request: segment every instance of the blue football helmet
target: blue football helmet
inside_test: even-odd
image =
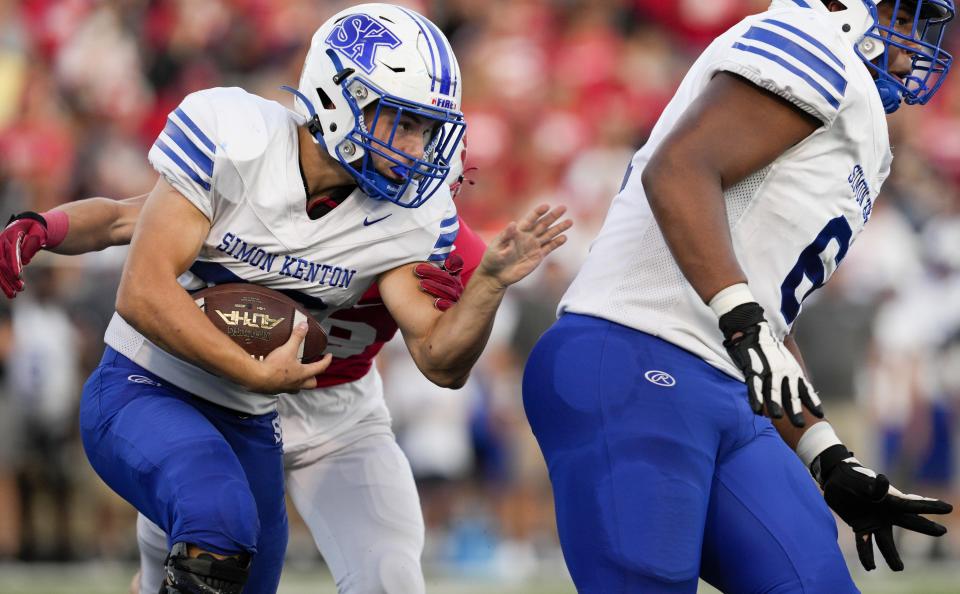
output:
[[[388,200],[405,207],[417,208],[445,185],[451,168],[455,163],[466,124],[460,106],[462,87],[459,65],[447,39],[432,22],[410,9],[386,4],[365,4],[351,7],[331,17],[314,34],[299,83],[297,111],[307,118],[308,128],[318,143],[351,174],[360,188],[372,198]],[[422,154],[409,154],[392,144],[402,115],[413,115],[422,122],[432,124],[434,131]],[[384,141],[372,134],[385,110],[396,111],[392,128]],[[385,176],[374,167],[373,155],[386,159],[389,168],[399,179]],[[373,106],[372,114],[363,115],[367,106]]]

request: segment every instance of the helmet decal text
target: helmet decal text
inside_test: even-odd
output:
[[[381,46],[386,46],[392,49],[400,45],[401,41],[396,35],[375,19],[365,14],[355,14],[346,17],[334,27],[325,40],[326,44],[341,52],[368,74],[372,72],[376,66],[374,62],[377,51]]]

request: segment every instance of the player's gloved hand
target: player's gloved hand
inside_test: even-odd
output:
[[[863,566],[867,571],[875,569],[873,546],[874,537],[884,560],[893,571],[902,571],[904,566],[895,546],[892,531],[894,525],[916,532],[936,537],[943,536],[947,531],[944,526],[921,516],[921,514],[948,514],[953,510],[952,505],[942,501],[911,494],[904,494],[890,484],[886,477],[863,466],[844,445],[838,444],[828,448],[815,458],[811,466],[811,471],[823,489],[826,503],[854,530],[858,555]]]
[[[37,252],[48,244],[48,223],[42,215],[32,212],[24,212],[11,217],[6,227],[0,234],[0,286],[7,297],[11,299],[15,298],[16,294],[24,289],[24,282],[22,278],[22,269],[30,262]]]
[[[719,316],[719,325],[725,339],[723,344],[733,361],[744,374],[751,408],[756,414],[761,414],[765,406],[768,416],[777,419],[782,418],[785,410],[792,424],[799,427],[805,426],[801,405],[819,418],[823,417],[821,401],[806,378],[795,357],[773,333],[764,316],[764,310],[755,300],[745,284],[739,284],[725,289],[712,299],[710,305]]]
[[[464,263],[462,257],[456,254],[450,254],[440,267],[426,263],[418,264],[414,269],[414,273],[420,280],[420,289],[435,298],[434,306],[441,311],[445,311],[458,302],[464,290],[461,275]]]

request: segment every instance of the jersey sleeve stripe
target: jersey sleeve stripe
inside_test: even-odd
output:
[[[458,229],[455,229],[454,231],[440,235],[434,247],[436,249],[441,248],[452,245],[456,238],[458,233]]]
[[[735,42],[732,47],[736,49],[761,56],[776,63],[805,81],[829,103],[835,109],[839,109],[839,100],[809,75],[781,57],[756,47]]]
[[[203,131],[193,121],[179,106],[174,112],[177,116],[197,137],[211,152],[215,152],[215,145]]]
[[[213,160],[198,147],[176,124],[173,120],[169,119],[163,131],[207,176],[213,176]]]
[[[800,29],[789,24],[775,19],[763,19],[763,22],[779,27],[801,38],[819,50],[836,64],[840,69],[845,71],[845,66],[842,61],[821,42]]]
[[[428,261],[437,262],[444,262],[449,255],[449,253],[453,250],[449,250],[443,253],[436,253],[436,252],[432,254],[428,257]]]
[[[449,227],[453,225],[458,224],[459,216],[458,214],[454,214],[452,217],[442,220],[440,224],[441,228]]]
[[[821,58],[799,44],[773,31],[757,27],[752,27],[743,35],[742,39],[760,42],[775,48],[792,57],[826,81],[843,96],[845,92],[847,82],[843,74],[837,71]]]
[[[196,171],[189,165],[172,149],[161,139],[157,138],[155,144],[165,155],[185,172],[190,178],[207,191],[211,189],[211,184],[202,179]]]
[[[794,3],[799,6],[805,8],[810,8],[809,4],[804,0],[793,0]]]

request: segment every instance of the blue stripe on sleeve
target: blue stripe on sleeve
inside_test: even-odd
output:
[[[164,131],[184,152],[203,172],[212,177],[213,173],[213,161],[199,148],[194,143],[176,124],[173,120],[168,119]]]
[[[179,106],[174,112],[198,138],[210,151],[215,153],[215,145],[209,138],[189,117]]]
[[[459,219],[459,215],[456,214],[451,217],[447,219],[442,220],[440,224],[440,228],[448,227],[457,223]]]
[[[428,256],[428,261],[441,261],[439,262],[445,261],[449,254],[450,253],[436,253]]]
[[[837,110],[839,107],[839,100],[806,73],[787,61],[776,55],[759,48],[742,44],[738,42],[731,47],[739,50],[755,54],[770,60],[778,64],[799,77],[809,84],[812,88],[822,95],[829,104]]]
[[[155,145],[163,152],[187,174],[194,181],[207,191],[209,191],[211,187],[209,183],[203,180],[193,168],[180,158],[181,157],[160,139],[156,139]]]
[[[794,3],[799,6],[805,8],[810,8],[809,4],[804,0],[793,0]]]
[[[844,95],[847,83],[842,73],[838,72],[823,60],[804,47],[781,35],[772,31],[752,26],[742,38],[745,39],[759,41],[781,50],[788,54],[819,75],[838,91],[841,97]]]
[[[449,246],[453,244],[458,234],[458,229],[452,232],[440,235],[433,249],[437,249]]]
[[[775,19],[764,19],[763,22],[768,23],[781,28],[794,34],[803,39],[821,51],[831,59],[841,70],[846,70],[843,62],[820,41],[794,26]]]

